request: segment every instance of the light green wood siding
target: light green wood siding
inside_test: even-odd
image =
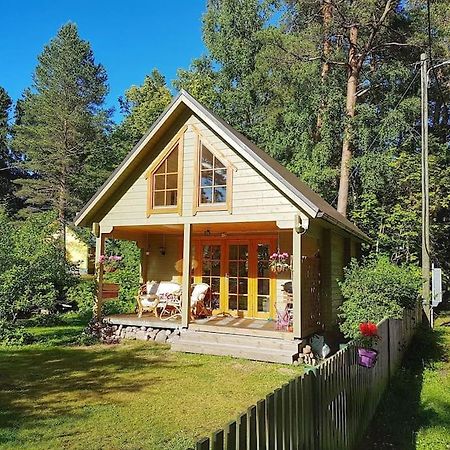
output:
[[[181,283],[181,273],[177,269],[181,270],[180,253],[180,248],[182,236],[168,235],[164,237],[161,235],[148,235],[148,247],[144,251],[143,257],[146,258],[146,264],[147,280],[164,281],[173,281]],[[161,255],[160,247],[165,247],[165,255]],[[148,251],[149,255],[146,255],[145,251]]]
[[[101,221],[101,226],[147,225],[156,224],[181,223],[229,222],[277,220],[292,220],[297,209],[246,162],[221,140],[194,115],[170,130],[170,135],[165,137],[164,142],[148,149],[149,156],[145,164],[135,168],[135,178],[128,187],[115,195],[112,199],[105,215]],[[184,135],[182,216],[176,213],[164,214],[153,214],[147,217],[147,182],[145,175],[151,162],[164,148],[163,143],[167,143],[184,125],[189,125]],[[195,161],[196,157],[196,129],[203,135],[211,146],[230,163],[236,168],[232,175],[233,182],[232,191],[232,215],[227,211],[200,211],[193,215]]]

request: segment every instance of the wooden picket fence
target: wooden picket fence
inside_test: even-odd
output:
[[[377,348],[379,352],[378,360],[374,368],[368,369],[357,364],[356,346],[352,343],[307,373],[298,377],[271,393],[251,407],[223,429],[214,432],[211,437],[202,439],[196,443],[196,450],[292,450],[296,449],[313,450],[327,450],[352,449],[361,438],[373,416],[391,375],[401,362],[403,354],[421,317],[421,308],[406,312],[402,320],[384,320],[379,325],[379,333],[382,338],[379,342]]]

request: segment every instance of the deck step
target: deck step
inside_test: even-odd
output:
[[[178,340],[172,343],[171,350],[190,353],[197,353],[224,356],[230,356],[254,360],[290,364],[296,360],[303,345],[302,341],[295,340],[285,340],[250,336],[234,335],[226,333],[211,333],[200,331],[192,331],[188,330],[183,332]]]

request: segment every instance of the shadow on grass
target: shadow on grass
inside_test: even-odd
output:
[[[0,348],[0,445],[14,442],[19,429],[30,429],[39,435],[47,420],[62,418],[82,418],[90,414],[90,406],[105,405],[111,402],[111,396],[116,392],[138,392],[149,385],[156,385],[160,380],[157,375],[157,368],[169,368],[175,370],[183,370],[186,366],[170,356],[166,346],[147,346],[136,345],[111,347],[100,346],[88,347],[48,347],[37,345],[19,348]],[[89,407],[85,407],[85,399],[89,399]],[[152,379],[144,379],[147,373]],[[135,372],[141,377],[133,378]]]
[[[443,400],[440,405],[433,401],[433,407],[428,407],[421,399],[424,371],[435,367],[436,363],[440,361],[446,361],[447,356],[444,342],[445,334],[443,327],[438,327],[432,330],[422,325],[414,337],[401,366],[391,380],[391,382],[380,403],[369,428],[363,440],[356,449],[363,450],[388,449],[416,450],[416,439],[418,430],[423,427],[432,426],[440,426],[447,427],[450,414],[450,406]],[[440,410],[440,414],[435,412]]]

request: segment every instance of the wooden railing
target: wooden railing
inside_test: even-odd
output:
[[[379,352],[378,360],[374,368],[368,369],[357,364],[356,346],[352,343],[307,373],[298,377],[271,393],[251,407],[223,429],[217,431],[209,438],[202,439],[196,443],[196,450],[245,450],[286,450],[290,449],[323,450],[352,449],[359,441],[371,420],[391,375],[399,365],[405,350],[421,317],[421,309],[406,311],[402,320],[384,320],[379,325],[379,333],[382,339],[378,343],[377,348]]]

